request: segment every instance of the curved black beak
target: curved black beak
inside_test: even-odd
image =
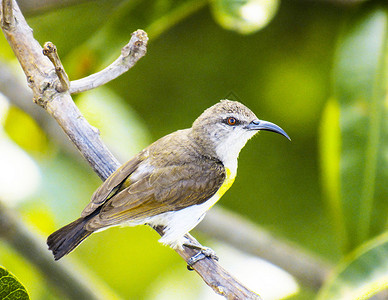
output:
[[[282,135],[291,141],[290,137],[287,134],[282,128],[277,125],[273,123],[261,120],[254,120],[245,127],[246,129],[251,130],[262,130],[274,132]]]

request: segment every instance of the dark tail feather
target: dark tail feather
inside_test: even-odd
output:
[[[59,259],[70,252],[82,242],[86,238],[94,231],[89,231],[84,228],[87,221],[85,218],[80,218],[56,231],[49,236],[47,240],[47,244],[49,248],[53,253],[55,260]]]

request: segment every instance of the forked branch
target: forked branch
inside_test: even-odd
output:
[[[137,61],[146,54],[146,49],[148,41],[148,37],[146,33],[142,30],[138,30],[133,33],[131,38],[128,44],[123,47],[121,51],[121,55],[110,65],[101,71],[84,78],[77,80],[71,82],[70,87],[70,94],[78,93],[92,89],[105,84],[110,81],[118,77],[127,71],[134,66]]]
[[[43,49],[35,39],[15,1],[3,0],[2,11],[2,28],[5,35],[24,71],[34,95],[34,101],[45,109],[58,123],[101,179],[104,180],[118,168],[120,164],[103,143],[97,131],[87,122],[73,102],[70,93],[66,89],[61,92],[56,89],[61,83],[58,72],[49,59],[43,55]],[[245,287],[228,273],[215,261],[211,259],[203,259],[195,264],[193,268],[215,292],[222,295],[228,299],[260,299],[260,297]],[[141,42],[134,40],[134,48],[125,47],[119,59],[109,67],[101,72],[91,76],[87,79],[82,79],[70,84],[70,92],[83,91],[105,83],[120,75],[136,63],[145,53],[147,37],[143,31],[137,31],[132,38],[140,33]],[[191,249],[185,248],[177,253],[187,261],[195,252]],[[195,239],[188,235],[190,242],[197,243]],[[15,22],[8,23],[12,16],[12,12]],[[4,9],[4,3],[11,6]]]

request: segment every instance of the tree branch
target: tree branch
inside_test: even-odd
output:
[[[55,89],[59,81],[54,68],[48,59],[43,55],[41,47],[32,35],[32,31],[28,26],[15,1],[13,1],[13,10],[16,21],[12,26],[2,27],[4,33],[23,69],[34,95],[34,101],[45,109],[51,115],[52,115],[100,178],[104,180],[120,166],[120,165],[100,139],[97,131],[87,122],[73,102],[69,92],[58,93]],[[216,261],[209,259],[203,259],[196,263],[193,267],[198,274],[212,287],[214,291],[224,296],[229,299],[261,299],[258,295],[247,289],[236,280],[229,273],[223,272],[220,274],[216,273],[223,271]],[[177,251],[186,261],[195,253],[190,249],[185,248],[185,250]],[[188,235],[191,242],[196,243],[195,239]],[[4,10],[2,18],[8,18],[4,15],[9,13]],[[131,53],[132,49],[128,52]]]
[[[252,299],[261,300],[260,296],[248,289],[223,268],[216,261],[206,256],[204,259],[197,261],[192,267],[200,276],[205,282],[209,286],[218,294],[223,296],[227,299]],[[197,251],[188,247],[184,247],[184,250],[176,249],[175,250],[186,262],[197,253]],[[184,235],[189,241],[190,244],[201,246],[201,244],[193,237],[189,234]],[[163,235],[163,228],[154,228],[161,235]]]
[[[122,48],[120,57],[110,65],[101,71],[79,80],[72,81],[70,85],[70,94],[83,92],[97,87],[103,85],[112,80],[118,77],[127,71],[135,65],[138,60],[146,54],[146,50],[148,39],[147,34],[142,30],[138,30],[133,33],[129,43]]]
[[[21,65],[24,72],[26,74],[29,85],[33,92],[33,98],[34,102],[40,105],[54,118],[81,153],[97,174],[104,180],[120,165],[107,148],[102,142],[96,129],[89,125],[73,102],[71,97],[68,92],[59,93],[55,88],[58,84],[59,80],[55,73],[55,69],[47,57],[43,56],[43,50],[39,43],[34,39],[31,28],[28,26],[15,1],[13,1],[14,8],[13,10],[16,21],[14,25],[8,28],[2,28],[5,35],[9,43]]]

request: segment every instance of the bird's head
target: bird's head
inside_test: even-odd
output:
[[[259,120],[251,110],[239,102],[227,100],[221,100],[220,102],[205,110],[194,122],[192,128],[192,136],[210,151],[224,162],[230,159],[237,159],[239,153],[249,139],[261,130],[276,132],[290,139],[284,130],[275,124],[265,121]]]

